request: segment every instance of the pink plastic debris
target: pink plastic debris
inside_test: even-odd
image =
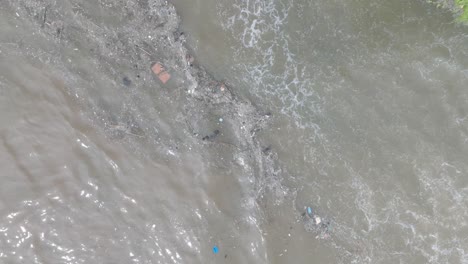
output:
[[[162,65],[159,62],[155,64],[152,67],[152,71],[157,75],[159,75],[163,70],[164,72],[164,69]]]
[[[158,76],[158,77],[163,84],[164,84],[169,80],[171,76],[168,72],[165,71],[161,72]]]
[[[171,75],[166,71],[161,63],[158,62],[152,66],[152,70],[158,77],[163,84],[165,84],[171,77]]]

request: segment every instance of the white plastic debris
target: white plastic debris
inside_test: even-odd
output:
[[[320,224],[321,222],[321,218],[317,216],[316,215],[315,220],[316,225]]]

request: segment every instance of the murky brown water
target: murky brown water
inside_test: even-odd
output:
[[[451,14],[422,2],[394,1],[174,1],[175,9],[164,1],[13,1],[0,2],[0,180],[0,263],[15,263],[468,263],[467,145],[468,79],[468,28],[453,23]],[[155,61],[165,65],[172,78],[163,85],[149,69]],[[317,227],[305,213],[310,205],[327,226]],[[188,66],[183,41],[195,58],[194,67]],[[226,87],[208,77],[198,66],[205,68]]]

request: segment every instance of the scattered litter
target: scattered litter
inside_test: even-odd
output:
[[[194,60],[194,57],[188,54],[186,56],[187,65],[192,66],[194,62],[195,58]]]
[[[307,207],[307,213],[309,217],[313,217],[313,209],[311,207]]]
[[[168,73],[164,71],[162,73],[158,75],[159,78],[164,85],[171,77],[172,76]]]
[[[221,84],[220,89],[222,92],[226,90],[224,89],[226,89],[224,84]]]
[[[156,74],[162,83],[165,84],[171,77],[171,76],[164,68],[162,64],[158,62],[159,63],[154,64],[151,68],[154,74]]]
[[[213,249],[213,253],[216,254],[219,252],[219,248],[216,246],[214,246]]]
[[[157,75],[158,75],[164,70],[163,66],[159,63],[157,63],[152,66],[152,71]]]
[[[321,222],[321,218],[317,216],[315,216],[315,221],[316,225],[319,225]]]
[[[263,148],[262,152],[265,154],[268,154],[270,152],[271,148],[271,146],[266,146],[268,147]]]
[[[331,228],[331,224],[330,220],[326,219],[322,219],[310,206],[307,206],[302,214],[304,218],[304,226],[306,230],[307,231],[317,233],[316,238],[325,239],[331,238],[330,237]]]
[[[202,138],[202,140],[211,140],[215,138],[220,134],[220,130],[214,130],[213,133]]]
[[[223,118],[219,118],[219,122],[223,122]]]

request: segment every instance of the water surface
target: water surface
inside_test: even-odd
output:
[[[454,23],[451,14],[420,1],[284,1],[280,0],[220,1],[174,1],[175,9],[161,0],[121,2],[101,1],[90,3],[86,1],[4,1],[0,6],[0,178],[0,258],[10,263],[468,263],[467,145],[468,113],[468,51],[468,28]],[[259,144],[279,161],[274,164],[264,163],[276,173],[263,175],[261,167],[251,170],[243,152],[232,147],[242,141],[221,111],[210,106],[194,109],[190,99],[191,81],[179,61],[179,45],[173,39],[184,37],[197,65],[205,67],[217,80],[222,81],[239,96],[273,116],[266,128],[258,132]],[[310,206],[331,225],[328,232],[310,227],[303,215],[305,206]],[[173,78],[163,86],[148,69],[155,60],[168,64]],[[200,139],[218,129],[222,135],[212,142]]]

